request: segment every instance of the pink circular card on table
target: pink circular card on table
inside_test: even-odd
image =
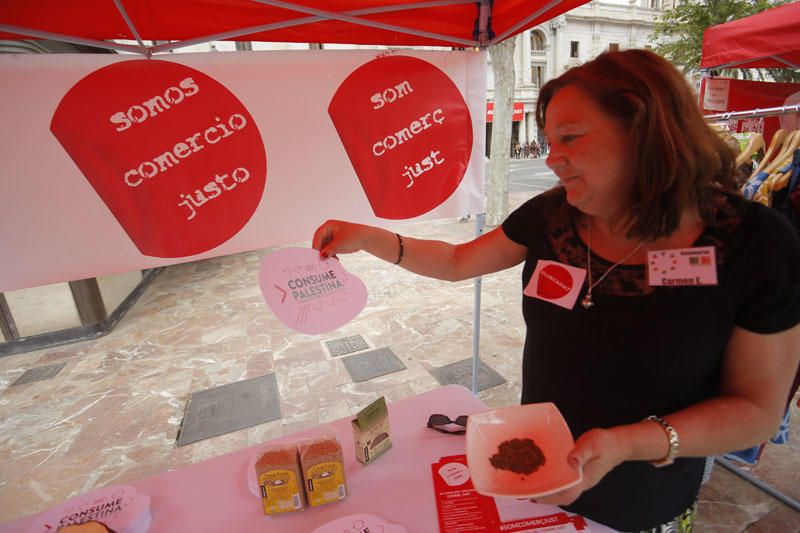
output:
[[[149,496],[138,493],[134,487],[127,485],[116,485],[107,487],[75,497],[60,504],[41,514],[28,530],[28,533],[53,533],[62,527],[74,524],[80,524],[93,520],[100,522],[118,533],[145,533],[149,528],[151,520]]]
[[[267,304],[276,316],[288,327],[304,334],[321,334],[337,329],[355,318],[365,306],[367,299],[367,288],[360,279],[347,272],[336,258],[321,259],[318,251],[308,248],[286,248],[273,252],[264,258],[259,273],[259,282]]]
[[[405,528],[395,524],[391,524],[376,515],[365,513],[360,513],[339,518],[320,527],[310,533],[363,533],[367,532],[382,533],[407,533]]]

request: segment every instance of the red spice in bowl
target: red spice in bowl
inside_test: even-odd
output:
[[[498,452],[490,458],[490,462],[496,469],[509,470],[515,473],[528,475],[534,472],[544,465],[546,461],[544,454],[539,446],[532,439],[527,438],[523,439],[513,439],[507,440],[501,443],[498,448]]]

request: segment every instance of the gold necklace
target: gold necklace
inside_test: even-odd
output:
[[[610,267],[606,271],[596,282],[592,283],[591,254],[591,234],[592,220],[590,216],[587,233],[587,263],[588,285],[587,293],[581,301],[582,306],[587,310],[591,308],[594,304],[592,296],[592,291],[610,272],[633,256],[643,245],[645,241],[640,241],[629,253]]]

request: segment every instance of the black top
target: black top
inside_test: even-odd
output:
[[[527,328],[523,359],[522,403],[555,402],[576,438],[590,429],[637,422],[652,414],[663,415],[718,395],[724,350],[734,325],[758,333],[782,332],[800,322],[800,241],[788,222],[774,210],[721,192],[716,198],[715,222],[709,225],[694,245],[716,247],[718,286],[649,287],[645,265],[618,266],[592,291],[595,306],[586,311],[579,303],[587,288],[586,282],[573,309],[569,310],[536,298],[523,296],[523,312]],[[595,487],[587,491],[567,509],[621,530],[641,530],[669,521],[693,504],[697,497],[704,467],[704,458],[680,458],[671,466],[656,469],[645,461],[628,461],[615,468]],[[525,288],[540,258],[586,269],[587,248],[575,230],[573,208],[567,205],[562,187],[528,200],[503,223],[503,231],[512,240],[529,248],[521,278]],[[614,264],[592,254],[593,280],[597,280]]]

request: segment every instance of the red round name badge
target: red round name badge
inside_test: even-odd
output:
[[[210,250],[229,240],[245,226],[258,207],[265,189],[267,166],[265,148],[256,122],[239,99],[223,85],[200,71],[172,62],[148,59],[121,61],[92,72],[73,86],[62,99],[53,117],[50,129],[143,255],[166,258],[190,256]]]
[[[550,264],[541,269],[539,276],[537,287],[537,295],[545,299],[556,300],[564,297],[573,289],[573,280],[572,276],[568,270],[558,265]]]
[[[465,174],[472,150],[473,130],[469,110],[459,89],[447,75],[434,65],[417,58],[405,56],[385,56],[373,60],[358,68],[343,81],[332,98],[328,111],[375,215],[387,219],[409,219],[427,213],[448,199],[458,187]]]

